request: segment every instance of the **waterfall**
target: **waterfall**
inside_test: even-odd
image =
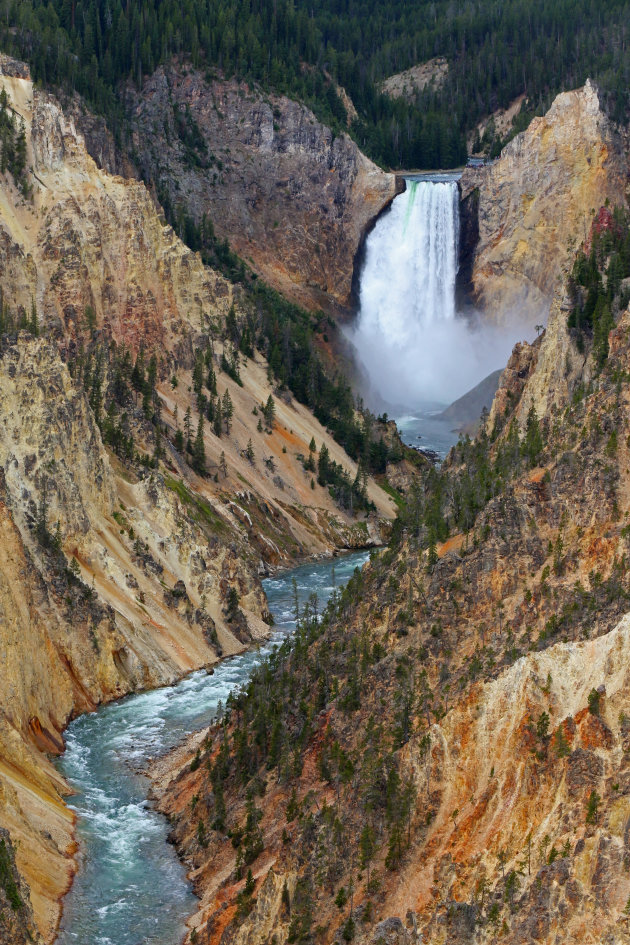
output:
[[[362,277],[360,294],[361,326],[368,331],[382,329],[394,342],[407,343],[417,328],[434,322],[453,319],[455,315],[455,282],[458,265],[459,231],[459,195],[456,181],[438,182],[408,181],[407,190],[395,199],[389,212],[381,218],[367,240],[365,264]]]
[[[360,280],[360,311],[352,340],[374,388],[389,403],[401,405],[445,399],[463,391],[461,383],[454,380],[448,366],[461,345],[459,339],[466,335],[465,325],[455,315],[455,292],[459,245],[459,194],[456,180],[409,180],[405,191],[394,200],[390,208],[378,221],[366,242],[365,258]]]

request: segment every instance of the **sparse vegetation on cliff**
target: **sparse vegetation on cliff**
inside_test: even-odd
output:
[[[305,611],[294,644],[284,644],[230,703],[218,729],[210,734],[193,788],[200,797],[195,811],[216,827],[203,854],[191,844],[186,814],[173,794],[168,801],[178,840],[201,869],[207,855],[227,866],[230,861],[224,838],[244,823],[247,792],[261,796],[263,844],[280,876],[299,876],[291,918],[280,913],[270,920],[295,942],[377,941],[376,923],[411,901],[420,907],[414,921],[429,942],[437,922],[446,921],[456,942],[459,929],[489,941],[498,928],[509,943],[540,916],[555,921],[538,894],[550,875],[570,875],[575,897],[585,896],[575,874],[583,831],[603,830],[602,809],[612,810],[620,734],[603,708],[602,694],[589,683],[566,718],[557,712],[560,686],[551,656],[564,641],[573,643],[564,653],[611,630],[628,607],[626,470],[618,453],[628,434],[626,368],[629,357],[626,313],[608,355],[588,389],[570,399],[554,417],[537,415],[525,375],[520,391],[475,441],[463,439],[440,470],[426,469],[406,499],[388,549],[352,579],[318,622],[314,600]],[[487,776],[470,797],[454,786],[454,769],[463,770],[474,753],[465,731],[484,717],[486,697],[540,662],[551,668],[532,683],[534,695],[510,709],[514,758],[488,740]],[[502,819],[493,796],[511,797],[514,762],[522,774],[518,822]],[[449,886],[450,849],[456,851],[460,886]],[[548,803],[554,831],[537,832]],[[255,910],[233,920],[252,933]],[[250,864],[254,876],[266,873],[262,855]],[[206,913],[208,941],[213,944],[212,906]],[[489,837],[492,856],[477,843],[477,834]],[[493,751],[502,756],[501,767],[490,764]],[[412,901],[400,889],[416,890]],[[180,779],[177,793],[189,789]]]
[[[627,209],[620,207],[612,209],[605,207],[598,212],[592,224],[588,245],[580,249],[574,264],[569,288],[574,306],[569,316],[569,328],[573,330],[580,351],[584,351],[586,340],[592,345],[593,353],[597,367],[601,369],[608,356],[609,348],[608,338],[618,316],[627,306],[630,299],[630,227],[630,215]]]
[[[26,141],[26,135],[23,121],[19,121],[10,103],[6,90],[2,89],[0,93],[0,174],[9,173],[25,197],[29,194],[29,183],[26,171],[27,148]]]

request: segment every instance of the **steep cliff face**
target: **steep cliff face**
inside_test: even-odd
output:
[[[18,844],[17,864],[30,889],[35,920],[48,941],[59,917],[59,901],[74,871],[71,816],[59,799],[66,789],[44,755],[63,749],[62,730],[70,717],[129,691],[175,681],[183,672],[215,661],[220,654],[238,651],[251,635],[261,635],[265,602],[256,575],[256,558],[232,530],[233,549],[215,540],[215,548],[158,475],[134,485],[114,475],[84,393],[76,389],[54,346],[21,334],[16,343],[5,344],[0,359],[0,467],[2,471],[2,692],[0,736],[0,779],[3,801],[0,818]],[[226,622],[222,607],[229,586],[237,586],[247,620],[245,637]],[[180,580],[182,592],[169,592]]]
[[[288,99],[259,92],[234,81],[206,80],[203,75],[190,69],[175,66],[158,69],[138,93],[130,92],[134,153],[147,178],[164,187],[174,207],[181,206],[199,224],[206,213],[219,234],[271,284],[305,307],[330,309],[349,305],[355,256],[367,225],[396,194],[396,179],[370,163],[346,134],[335,137],[308,109]]]
[[[69,718],[128,692],[172,682],[190,670],[205,666],[266,636],[267,605],[259,580],[269,564],[287,563],[301,556],[380,541],[382,523],[393,516],[393,503],[373,482],[368,488],[378,510],[363,522],[343,511],[303,467],[312,437],[355,477],[358,469],[308,409],[272,388],[267,361],[258,352],[240,361],[240,383],[222,370],[222,355],[233,356],[225,335],[226,315],[244,318],[239,291],[186,248],[162,220],[143,184],[98,169],[74,123],[51,96],[34,89],[26,70],[6,61],[0,65],[0,83],[25,130],[27,143],[26,192],[8,174],[0,177],[0,280],[3,331],[0,368],[0,826],[9,830],[20,875],[29,889],[36,928],[45,942],[51,941],[60,915],[60,900],[75,871],[72,816],[61,800],[68,789],[48,759],[63,749],[63,730]],[[189,409],[197,426],[199,410],[191,369],[199,352],[209,353],[204,371],[214,364],[221,394],[231,393],[231,430],[217,437],[208,423],[202,433],[210,476],[194,474],[187,450],[179,454],[169,442]],[[127,364],[125,385],[141,350],[155,360],[154,390],[143,408],[144,380],[124,388],[120,404],[103,403],[117,383],[116,365]],[[110,423],[132,444],[124,457],[105,436]],[[12,945],[27,939],[28,914],[16,913]],[[277,400],[274,419],[262,428],[260,411],[273,391]],[[236,617],[226,605],[231,590],[239,597]],[[161,416],[162,445],[148,414]]]
[[[130,348],[159,346],[165,353],[172,351],[188,365],[192,360],[192,322],[199,326],[212,315],[225,315],[234,298],[231,285],[211,270],[205,269],[197,256],[189,251],[160,219],[143,184],[98,172],[71,120],[67,119],[54,99],[34,90],[29,80],[4,78],[3,83],[27,129],[29,157],[33,167],[32,199],[26,202],[8,179],[0,197],[0,249],[3,261],[2,286],[6,303],[29,311],[34,301],[45,327],[66,343],[74,341],[86,325],[86,308],[94,312],[94,325]]]
[[[27,890],[21,880],[15,864],[15,858],[13,846],[7,830],[0,830],[0,940],[4,942],[20,942],[29,939],[33,942],[37,942],[38,938],[33,922],[31,909]]]
[[[630,811],[625,758],[629,733],[623,710],[630,684],[629,667],[625,652],[630,626],[627,616],[613,631],[598,640],[576,645],[560,644],[539,655],[525,657],[493,683],[471,689],[469,697],[432,731],[433,749],[430,767],[410,749],[409,760],[421,791],[427,790],[429,775],[440,798],[439,809],[426,834],[431,858],[422,872],[415,863],[402,872],[398,894],[392,901],[400,914],[411,905],[426,942],[484,942],[492,940],[499,926],[508,942],[587,941],[594,927],[602,939],[625,941],[625,909],[630,893],[630,883],[623,865],[627,854],[627,822]],[[550,719],[551,743],[536,735],[535,724],[544,714]],[[497,861],[502,875],[513,878],[504,897],[499,895],[502,884],[497,878]],[[559,731],[566,740],[566,754],[560,757],[553,746]],[[496,920],[480,923],[481,910],[495,907]],[[598,693],[598,712],[589,711],[589,695]],[[597,810],[589,817],[589,801],[597,793]]]
[[[461,183],[463,202],[476,204],[479,234],[472,265],[472,298],[491,320],[502,324],[514,320],[544,322],[562,275],[577,246],[587,236],[593,211],[609,200],[614,205],[625,204],[629,162],[624,139],[604,115],[596,88],[590,81],[581,89],[559,95],[545,116],[534,119],[528,129],[507,145],[496,162],[480,169],[465,169]]]
[[[496,440],[481,440],[481,479],[475,479],[473,454],[461,445],[446,463],[442,488],[449,518],[475,493],[480,503],[466,529],[432,545],[426,529],[434,525],[435,484],[425,479],[426,501],[405,517],[397,541],[354,582],[306,649],[269,674],[222,731],[207,735],[205,763],[189,771],[190,750],[156,773],[160,803],[173,819],[174,837],[189,860],[202,900],[192,923],[202,943],[290,942],[303,935],[327,944],[351,938],[362,945],[428,943],[489,943],[499,936],[511,945],[573,941],[627,941],[630,728],[625,707],[630,693],[628,601],[629,425],[630,311],[621,312],[611,335],[608,361],[597,371],[588,352],[580,354],[566,330],[567,300],[559,294],[546,336],[516,348],[495,403]],[[242,746],[243,719],[257,726],[257,698],[272,691],[283,708],[250,756]],[[248,854],[252,809],[245,783],[261,797],[260,843]],[[274,727],[277,718],[304,747],[287,762]],[[204,849],[196,838],[197,819],[215,826]],[[218,796],[226,801],[225,825],[216,825]],[[247,864],[255,881],[254,894],[244,891]],[[240,758],[221,746],[233,734]],[[194,824],[189,815],[191,796],[197,795]],[[532,402],[541,423],[527,420]],[[287,677],[296,680],[294,694],[284,684]],[[235,851],[227,832],[245,847]]]
[[[115,507],[116,488],[110,466],[102,447],[100,436],[84,393],[75,388],[55,349],[44,341],[30,341],[24,333],[16,344],[6,344],[2,353],[0,395],[0,465],[4,471],[6,487],[12,509],[23,531],[28,528],[35,531],[41,511],[41,498],[45,496],[46,514],[52,522],[60,522],[63,533],[78,542],[101,517],[110,516]]]

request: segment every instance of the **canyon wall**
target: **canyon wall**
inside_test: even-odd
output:
[[[100,170],[88,152],[74,120],[53,97],[33,87],[25,67],[2,60],[0,86],[8,93],[11,113],[24,125],[27,149],[24,187],[7,174],[0,176],[0,284],[3,319],[11,321],[0,346],[0,664],[0,828],[7,829],[21,880],[19,903],[11,917],[12,945],[27,939],[52,941],[60,914],[60,900],[76,868],[72,815],[62,800],[68,789],[49,760],[63,749],[63,730],[69,719],[128,692],[169,683],[267,636],[269,616],[260,578],[269,567],[332,550],[380,542],[395,509],[391,500],[373,481],[368,488],[377,510],[361,521],[342,509],[303,467],[312,438],[355,477],[358,468],[307,408],[272,387],[267,361],[258,353],[241,359],[239,382],[222,370],[226,316],[244,317],[242,290],[202,263],[165,224],[144,184]],[[199,407],[191,394],[195,357],[210,348],[221,395],[230,394],[233,412],[229,435],[217,436],[209,423],[202,432],[210,476],[198,476],[164,436],[161,446],[142,409],[142,394],[129,390],[123,407],[105,419],[100,411],[118,359],[156,356],[155,408],[170,439],[192,405],[195,429]],[[103,439],[106,422],[121,423],[134,445],[126,463]],[[272,392],[277,400],[273,423],[261,426],[261,410]],[[239,597],[236,615],[227,606],[231,590]]]
[[[596,86],[590,81],[581,89],[560,94],[544,116],[534,119],[527,130],[515,137],[504,149],[497,160],[481,168],[466,168],[461,180],[464,226],[463,267],[471,301],[491,320],[501,324],[546,322],[550,305],[576,250],[588,233],[594,213],[608,200],[612,206],[626,204],[628,181],[628,154],[626,136],[616,129],[604,113]]]
[[[350,304],[354,261],[367,226],[397,193],[396,177],[381,170],[363,155],[347,134],[333,135],[306,107],[281,96],[266,94],[241,82],[210,79],[185,66],[160,67],[144,84],[140,93],[128,90],[127,105],[133,131],[132,152],[145,177],[166,191],[173,207],[181,207],[199,224],[206,213],[219,237],[223,239],[270,284],[309,309],[342,310]]]
[[[248,805],[235,760],[232,769],[221,754],[222,732],[210,732],[155,770],[158,801],[173,821],[173,837],[192,868],[201,904],[189,923],[203,944],[289,942],[304,929],[330,945],[350,937],[360,945],[486,944],[500,939],[510,944],[628,940],[630,793],[630,725],[625,708],[630,695],[628,546],[630,309],[618,311],[606,361],[597,366],[586,337],[581,352],[567,330],[568,300],[562,287],[553,303],[548,329],[533,345],[517,345],[492,408],[497,430],[475,447],[458,446],[443,466],[450,513],[472,493],[479,504],[468,528],[428,548],[427,520],[408,516],[389,550],[369,564],[311,645],[309,660],[290,658],[268,685],[283,707],[279,718],[296,738],[303,717],[313,718],[303,750],[290,771],[267,756],[251,778],[259,787],[261,845],[244,866],[230,839],[247,831]],[[228,813],[224,826],[214,826],[204,847],[195,835],[198,820],[214,824],[219,778]],[[300,703],[283,685],[284,674],[301,680]],[[239,709],[245,717],[256,718],[256,695]],[[527,417],[533,403],[540,418],[529,431]],[[532,428],[541,438],[526,462]],[[245,891],[246,867],[252,869],[253,893]],[[483,456],[481,480],[475,479],[476,456]],[[189,765],[200,746],[203,764]],[[436,498],[425,478],[423,484],[431,504]],[[197,797],[194,819],[190,817],[191,797]]]

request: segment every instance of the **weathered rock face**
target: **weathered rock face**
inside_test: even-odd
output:
[[[474,255],[471,280],[473,301],[485,312],[488,319],[504,324],[512,320],[545,322],[552,299],[561,282],[562,273],[577,246],[587,236],[593,212],[609,199],[612,205],[625,203],[628,173],[628,158],[624,141],[602,112],[596,87],[590,81],[581,89],[559,95],[545,116],[534,119],[528,129],[510,142],[495,163],[479,169],[466,169],[461,180],[462,198],[470,205],[470,199],[477,203],[479,238]]]
[[[392,98],[405,98],[413,101],[419,92],[423,91],[426,87],[432,85],[437,89],[443,84],[449,70],[449,65],[447,59],[443,57],[437,57],[412,67],[402,72],[390,76],[382,82],[381,91]]]
[[[105,120],[101,117],[90,112],[81,97],[76,94],[71,97],[65,96],[61,99],[61,103],[64,115],[71,120],[83,139],[87,151],[100,169],[105,170],[108,174],[128,178],[138,178],[138,171],[129,156],[117,143]]]
[[[627,854],[627,819],[630,812],[624,756],[629,737],[622,709],[630,691],[630,670],[626,654],[630,631],[630,618],[625,617],[613,631],[597,640],[576,645],[560,644],[542,654],[525,656],[497,680],[470,693],[470,698],[435,729],[435,790],[442,792],[441,808],[429,831],[433,868],[420,873],[414,863],[401,878],[398,907],[408,904],[429,920],[423,930],[425,942],[442,942],[441,927],[456,914],[456,903],[469,905],[470,928],[451,924],[448,942],[486,942],[493,934],[482,922],[478,882],[496,875],[496,855],[505,850],[504,874],[518,870],[514,894],[507,910],[504,937],[511,943],[587,940],[595,926],[601,941],[616,939],[630,891],[630,884],[622,865]],[[550,715],[550,732],[564,731],[567,757],[535,757],[536,738],[532,724],[544,711]],[[601,713],[593,716],[587,709],[589,693],[603,688]],[[590,821],[587,815],[590,792],[597,791],[602,809]],[[426,766],[417,761],[419,780],[426,781]],[[436,885],[441,889],[442,905],[432,901]],[[555,860],[547,856],[553,845],[562,856]]]
[[[515,346],[506,366],[501,373],[498,387],[490,411],[488,421],[488,430],[492,429],[496,421],[511,413],[515,404],[521,404],[523,391],[530,377],[536,368],[541,343],[531,344],[522,341]]]
[[[594,372],[587,346],[581,356],[566,332],[567,301],[560,292],[546,333],[531,345],[518,345],[503,376],[493,415],[503,423],[496,440],[487,443],[484,470],[500,460],[499,450],[514,445],[509,459],[515,470],[486,502],[467,534],[454,535],[437,547],[434,565],[405,531],[397,548],[368,564],[354,598],[308,654],[313,665],[326,658],[326,686],[335,678],[335,696],[319,703],[297,776],[285,780],[261,762],[263,851],[250,863],[256,886],[249,915],[237,910],[244,883],[229,836],[214,830],[205,849],[196,840],[196,817],[213,822],[217,796],[205,763],[190,771],[191,753],[178,752],[169,784],[162,768],[158,788],[161,805],[171,816],[176,840],[194,866],[200,894],[199,912],[190,922],[210,945],[291,939],[300,922],[317,924],[322,943],[341,942],[351,908],[336,891],[353,889],[353,940],[361,945],[425,943],[429,945],[489,945],[499,937],[509,945],[628,941],[630,782],[630,726],[626,706],[630,697],[628,552],[630,405],[630,311],[620,312],[603,369]],[[533,402],[539,414],[543,442],[536,456],[521,464],[522,445],[513,438]],[[223,781],[229,828],[242,828],[247,816],[242,785],[235,773]],[[380,647],[351,706],[356,664],[340,655],[358,641]],[[406,815],[388,809],[393,767],[411,800]],[[462,475],[451,481],[453,496],[470,475],[461,445],[442,467]],[[285,875],[292,910],[279,908],[275,895]],[[208,764],[213,766],[223,735],[208,737]],[[289,698],[283,721],[289,727],[297,705]],[[189,805],[196,794],[200,803],[192,820]],[[305,661],[282,668],[301,673]],[[333,759],[348,763],[345,775]]]
[[[64,534],[79,542],[89,532],[92,522],[111,514],[115,507],[116,489],[109,463],[103,451],[100,436],[84,393],[76,389],[55,348],[43,341],[33,342],[22,336],[19,343],[5,346],[0,364],[0,466],[3,470],[11,506],[23,529],[35,530],[42,495],[46,496],[47,514],[52,523],[59,521]]]
[[[17,865],[29,888],[37,927],[49,941],[59,917],[59,901],[74,871],[73,818],[59,800],[67,789],[44,755],[63,750],[62,730],[69,718],[129,691],[173,682],[186,671],[215,661],[220,654],[241,650],[243,642],[226,622],[221,607],[229,586],[237,587],[243,608],[254,630],[262,625],[265,603],[255,571],[255,558],[244,553],[234,532],[232,549],[221,542],[214,549],[158,474],[152,482],[131,484],[114,476],[84,392],[76,389],[54,345],[23,334],[0,351],[0,689],[0,821],[17,844]],[[163,590],[184,579],[187,590],[183,604]],[[75,575],[65,565],[74,558]]]
[[[521,370],[521,377],[527,377],[523,395],[520,401],[518,413],[519,421],[522,427],[532,403],[539,417],[554,417],[567,403],[577,382],[588,384],[592,375],[592,365],[577,349],[570,337],[567,322],[571,306],[565,292],[559,290],[552,303],[546,330],[542,338],[536,345],[538,349],[533,357],[534,370],[529,378],[524,366]]]
[[[10,836],[6,830],[0,829],[0,941],[8,943],[15,943],[26,941],[37,942],[41,941],[34,926],[28,891],[21,879],[15,865],[15,855]]]
[[[259,353],[241,365],[241,384],[221,371],[223,320],[233,302],[240,318],[239,291],[190,252],[163,222],[143,184],[104,173],[88,154],[82,136],[54,98],[34,89],[25,68],[0,59],[0,81],[26,126],[29,196],[25,198],[8,175],[0,176],[0,290],[15,325],[36,308],[40,337],[30,330],[4,334],[0,348],[0,826],[9,830],[20,875],[29,888],[35,924],[46,943],[54,938],[62,898],[75,870],[72,815],[61,799],[68,789],[46,756],[63,750],[63,729],[71,717],[131,691],[166,684],[266,636],[266,601],[258,578],[264,562],[280,564],[308,554],[382,540],[378,516],[359,522],[339,511],[327,490],[314,483],[301,464],[313,437],[356,477],[357,468],[306,408],[279,394],[271,431],[258,424],[260,409],[272,392],[267,364]],[[156,447],[155,427],[146,420],[139,399],[129,392],[123,407],[133,439],[134,457],[125,467],[114,451],[105,448],[89,400],[95,389],[76,366],[87,349],[102,393],[108,388],[111,352],[127,351],[133,360],[141,347],[159,360],[156,390],[163,422],[172,434],[188,408],[200,411],[192,390],[191,368],[196,352],[206,352],[211,333],[215,340],[214,364],[222,395],[229,389],[233,406],[231,435],[218,437],[205,425],[205,451],[212,477],[199,478],[167,441],[162,464],[150,460]],[[372,483],[369,490],[382,516],[392,517],[392,501]],[[27,914],[11,923],[11,945],[27,941]],[[239,620],[229,618],[225,603],[232,588],[239,596]],[[247,440],[253,441],[255,461],[244,456]]]
[[[135,351],[141,346],[172,353],[189,367],[192,361],[193,327],[201,329],[211,316],[225,314],[235,298],[231,284],[202,264],[198,256],[187,249],[160,218],[143,184],[99,172],[72,120],[67,118],[54,98],[34,90],[29,79],[4,77],[2,81],[27,129],[29,157],[34,170],[32,202],[23,201],[9,182],[0,191],[0,240],[1,284],[5,300],[13,310],[19,306],[28,312],[34,301],[46,328],[65,345],[72,344],[86,325],[86,308],[94,312],[94,327]]]
[[[347,306],[350,300],[354,260],[366,227],[396,193],[396,177],[381,171],[363,155],[347,135],[335,137],[306,108],[283,97],[265,95],[237,82],[207,81],[199,72],[173,67],[159,69],[146,82],[140,94],[130,91],[133,150],[146,177],[165,186],[174,207],[181,204],[198,224],[206,213],[220,238],[227,238],[231,246],[273,285],[308,308]],[[198,134],[196,145],[190,142]]]

